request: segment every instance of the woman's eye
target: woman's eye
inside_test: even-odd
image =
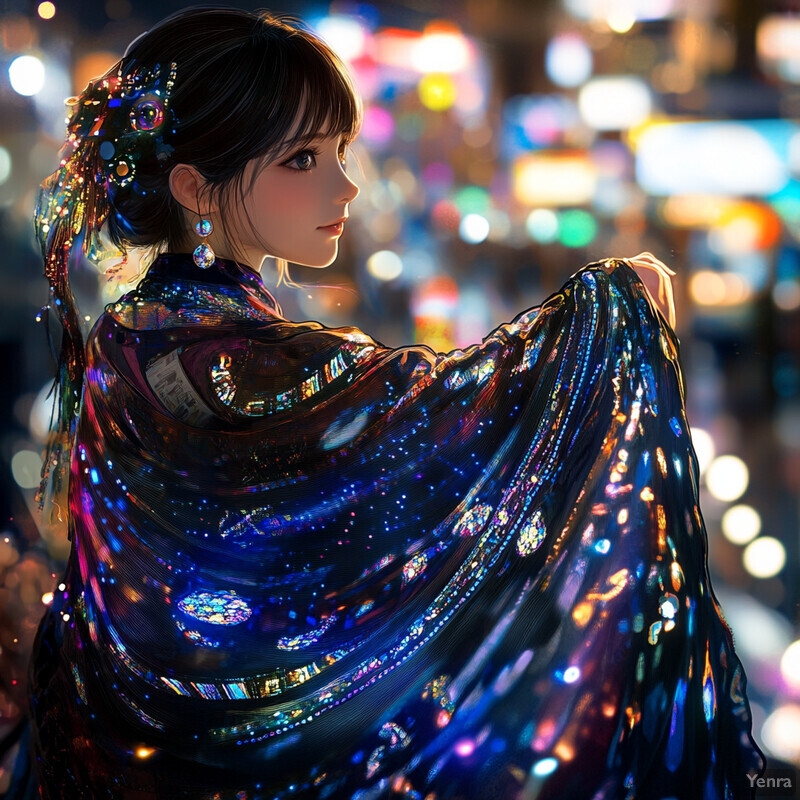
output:
[[[291,158],[287,164],[296,163],[298,171],[308,171],[316,165],[315,152],[311,150],[304,150]]]

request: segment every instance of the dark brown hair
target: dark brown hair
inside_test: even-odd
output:
[[[206,179],[210,198],[218,201],[225,234],[235,255],[241,256],[229,225],[225,225],[228,198],[238,196],[239,202],[253,186],[243,186],[245,167],[253,159],[263,159],[266,166],[314,136],[323,134],[342,136],[348,145],[360,131],[363,108],[344,64],[332,49],[293,16],[196,5],[169,16],[132,42],[122,59],[107,74],[126,73],[134,68],[177,63],[177,74],[170,102],[173,125],[163,138],[173,149],[167,162],[143,159],[137,166],[137,192],[119,188],[109,196],[111,208],[107,224],[110,239],[124,251],[126,243],[158,252],[188,245],[184,211],[169,191],[169,169],[177,163],[193,164]],[[293,286],[286,261],[278,259],[279,279]],[[289,137],[300,112],[296,135]],[[261,242],[269,253],[269,242]]]

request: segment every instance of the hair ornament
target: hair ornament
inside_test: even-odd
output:
[[[58,168],[41,185],[33,223],[41,249],[54,308],[63,329],[56,381],[57,394],[54,407],[58,420],[47,443],[38,498],[40,510],[49,498],[57,511],[63,505],[56,499],[66,487],[70,456],[81,405],[85,360],[81,316],[68,282],[68,266],[80,250],[93,262],[121,254],[101,239],[100,231],[113,207],[117,191],[144,191],[136,177],[142,163],[153,159],[157,170],[167,165],[174,148],[165,140],[178,124],[169,106],[176,75],[175,61],[168,68],[136,66],[123,76],[121,60],[116,72],[90,82],[82,94],[65,101],[70,111]]]

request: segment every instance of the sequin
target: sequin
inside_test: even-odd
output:
[[[464,513],[457,523],[454,529],[455,534],[461,536],[473,536],[478,534],[483,528],[490,517],[493,510],[491,506],[487,504],[481,504]]]
[[[178,602],[179,609],[189,616],[199,621],[217,625],[236,625],[245,621],[252,615],[252,610],[245,601],[237,596],[235,592],[213,592],[202,591],[192,593]]]
[[[519,535],[517,543],[517,553],[521,556],[527,556],[535,552],[540,547],[546,536],[547,531],[543,521],[541,511],[536,510],[529,521],[525,523]]]

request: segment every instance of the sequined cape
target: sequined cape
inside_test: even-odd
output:
[[[202,273],[186,255],[161,255],[136,289],[105,309],[88,339],[86,382],[70,481],[71,553],[61,586],[38,632],[31,666],[32,742],[43,797],[256,799],[405,797],[429,800],[682,798],[749,798],[747,771],[763,770],[763,757],[753,742],[744,673],[707,574],[707,538],[698,501],[698,463],[690,440],[678,340],[629,263],[611,258],[584,266],[554,294],[468,348],[441,354],[424,345],[388,348],[356,328],[289,321],[256,274],[224,260]]]

